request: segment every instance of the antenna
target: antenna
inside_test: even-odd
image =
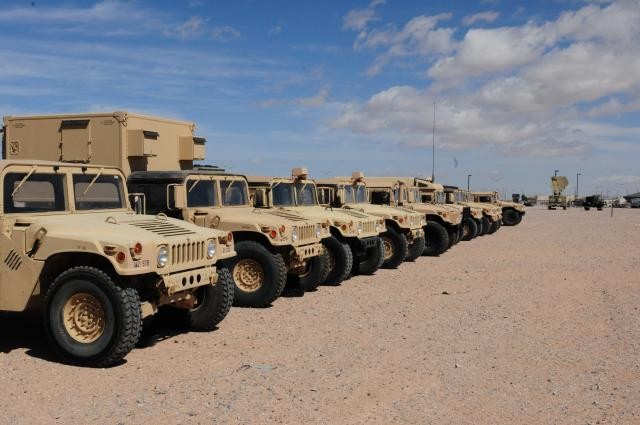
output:
[[[433,124],[432,145],[432,182],[435,182],[435,137],[436,115],[436,102],[434,102],[433,117]]]

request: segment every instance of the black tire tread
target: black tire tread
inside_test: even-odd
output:
[[[366,259],[359,262],[358,267],[358,274],[365,275],[370,275],[374,274],[378,270],[379,270],[382,265],[384,261],[384,249],[382,240],[379,240],[378,245],[374,248],[370,249],[370,251],[377,250],[378,257],[378,261],[374,264],[370,264],[366,267],[364,266]],[[366,258],[370,258],[368,255]]]
[[[421,256],[425,248],[425,236],[420,237],[415,239],[409,248],[405,261],[409,261],[412,262]]]
[[[446,228],[439,223],[435,221],[428,220],[425,229],[425,238],[433,239],[433,244],[425,244],[422,255],[431,256],[437,256],[445,252],[449,247],[449,234]]]
[[[216,286],[220,285],[220,291],[216,293],[220,298],[217,311],[215,311],[205,320],[196,320],[193,315],[189,315],[189,328],[196,331],[213,331],[219,323],[226,317],[230,310],[233,302],[234,294],[234,283],[229,270],[225,266],[217,268],[218,280]]]

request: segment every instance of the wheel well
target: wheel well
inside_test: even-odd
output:
[[[113,266],[105,257],[91,253],[80,253],[75,252],[71,253],[63,253],[55,254],[47,259],[40,275],[41,294],[44,295],[57,276],[69,268],[80,266],[87,266],[99,269],[113,277],[117,275]]]
[[[252,241],[260,243],[268,247],[272,246],[271,242],[268,239],[266,235],[263,235],[256,232],[238,231],[233,231],[232,233],[235,241]]]
[[[442,218],[442,217],[439,216],[434,214],[429,214],[425,216],[428,221],[434,221],[444,226],[445,227],[447,227],[447,225]]]
[[[391,228],[397,232],[398,233],[402,233],[398,224],[393,220],[389,219],[385,219],[385,224],[387,228]]]

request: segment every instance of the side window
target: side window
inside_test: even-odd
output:
[[[99,175],[96,179],[96,174],[73,174],[73,185],[76,210],[111,209],[123,208],[125,204],[123,197],[124,190],[122,180],[119,175]]]
[[[373,191],[372,189],[371,194],[371,202],[372,204],[381,205],[389,205],[390,203],[390,196],[389,192],[385,191]]]
[[[213,180],[188,180],[186,184],[187,198],[187,207],[212,207],[216,206],[217,202],[215,183]]]
[[[317,192],[318,194],[318,198],[319,204],[326,205],[330,204],[332,201],[332,190],[329,188],[318,188]]]
[[[28,173],[9,173],[5,175],[3,184],[4,208],[4,213],[34,213],[41,212],[62,211],[66,211],[66,204],[64,188],[64,176],[60,174],[38,173],[34,173],[24,180]]]

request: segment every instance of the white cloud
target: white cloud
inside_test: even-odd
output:
[[[131,3],[123,1],[113,0],[105,0],[88,7],[49,7],[37,5],[32,7],[25,7],[5,8],[0,11],[0,21],[27,22],[53,22],[94,24],[98,22],[112,21],[120,19],[130,21],[144,18],[146,14],[144,10],[135,8]]]
[[[343,18],[343,30],[351,30],[360,31],[364,29],[369,22],[376,20],[375,11],[376,7],[385,3],[385,0],[372,0],[368,6],[368,7],[361,9],[355,9],[349,10]]]
[[[214,28],[211,35],[212,39],[218,41],[228,41],[236,39],[240,37],[241,33],[236,29],[230,26],[219,26]]]
[[[162,33],[168,37],[174,37],[183,40],[191,39],[200,36],[203,32],[206,24],[206,20],[200,17],[196,16],[192,16],[184,22],[179,24],[171,29],[164,29]]]
[[[281,33],[283,29],[283,25],[281,24],[279,24],[269,30],[268,33],[269,35],[273,34],[277,34]]]
[[[290,99],[270,99],[260,103],[260,107],[267,108],[284,105],[296,105],[308,108],[316,108],[324,106],[327,102],[327,99],[329,95],[329,88],[325,85],[314,95],[307,97],[302,97]]]
[[[611,183],[619,185],[635,185],[640,184],[640,176],[630,175],[614,175],[610,176],[605,176],[597,178],[593,183],[600,184],[609,184]]]
[[[489,23],[494,21],[499,17],[499,13],[494,11],[487,11],[471,15],[468,15],[463,18],[462,21],[464,25],[469,26],[479,22],[489,22]]]

